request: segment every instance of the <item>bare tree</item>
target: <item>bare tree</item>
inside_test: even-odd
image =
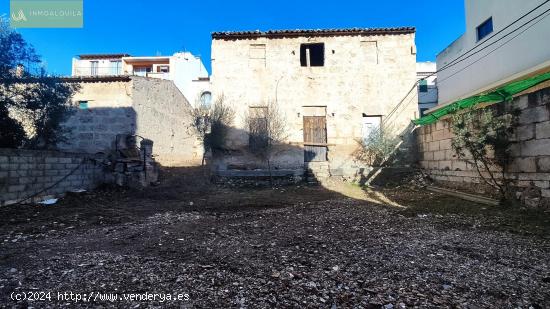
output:
[[[248,127],[249,131],[249,151],[256,156],[267,163],[269,172],[270,184],[273,185],[271,159],[277,153],[275,145],[283,143],[287,136],[285,120],[276,101],[269,101],[266,105],[254,107],[250,107],[248,112],[245,117],[245,123]]]
[[[207,102],[197,102],[196,107],[192,110],[193,124],[196,132],[203,143],[204,151],[202,161],[203,166],[205,162],[205,156],[209,151],[213,153],[223,149],[229,128],[234,119],[235,114],[233,108],[228,105],[224,102],[224,96],[220,95],[212,105]]]

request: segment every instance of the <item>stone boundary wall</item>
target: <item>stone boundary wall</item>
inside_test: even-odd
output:
[[[511,150],[513,161],[505,176],[513,180],[517,190],[517,196],[529,206],[550,206],[550,87],[535,92],[518,96],[512,102],[502,103],[505,113],[517,109],[521,110]],[[452,132],[449,119],[442,119],[436,123],[418,128],[417,136],[419,159],[419,163],[422,169],[439,185],[481,193],[492,194],[492,190],[482,181],[474,167],[463,160],[459,160],[451,146]]]
[[[0,149],[0,206],[14,204],[51,186],[75,170],[72,174],[64,179],[58,184],[26,202],[38,202],[50,197],[61,196],[70,191],[77,189],[91,190],[106,180],[106,175],[102,166],[94,161],[88,160],[85,154],[49,151],[8,149]]]

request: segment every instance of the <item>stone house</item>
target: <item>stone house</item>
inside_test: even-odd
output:
[[[212,90],[214,97],[223,97],[225,103],[233,106],[236,115],[226,146],[231,150],[229,154],[214,160],[215,167],[219,172],[235,167],[245,169],[256,168],[262,164],[246,153],[249,137],[245,115],[265,106],[270,102],[276,102],[286,123],[287,136],[272,159],[275,169],[310,169],[317,177],[337,176],[352,177],[365,165],[355,157],[361,140],[375,128],[380,127],[394,135],[407,135],[412,119],[418,116],[416,81],[416,61],[415,28],[395,28],[306,30],[249,31],[241,32],[216,32],[212,34]]]

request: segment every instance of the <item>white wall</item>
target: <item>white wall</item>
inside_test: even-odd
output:
[[[170,59],[171,78],[180,91],[182,92],[191,105],[194,105],[201,93],[205,91],[210,91],[210,81],[198,81],[200,77],[208,77],[208,73],[199,56],[195,56],[189,52],[182,52],[180,53],[175,53]]]
[[[468,59],[438,73],[439,103],[443,105],[493,88],[550,65],[550,17],[543,18],[546,14],[525,27]],[[546,4],[513,26],[494,38],[487,40],[502,29],[543,2],[545,0],[465,0],[466,18],[466,32],[437,56],[437,68],[440,70],[459,56],[485,40],[477,42],[477,27],[489,18],[493,19],[493,33],[488,35],[481,47],[486,46],[512,31],[524,23],[550,8],[550,3]],[[506,42],[518,34],[516,38],[507,43]],[[533,25],[529,30],[522,31]]]

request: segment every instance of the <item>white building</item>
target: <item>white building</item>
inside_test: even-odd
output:
[[[99,77],[103,76],[134,75],[161,79],[172,80],[190,103],[193,104],[199,100],[207,101],[211,98],[210,89],[210,82],[208,73],[200,58],[188,52],[180,52],[170,56],[133,57],[127,54],[94,54],[80,55],[72,60],[72,76],[95,76]]]
[[[518,80],[550,70],[550,4],[543,0],[465,0],[466,32],[437,56],[439,100],[440,106],[492,89],[512,81]]]
[[[419,80],[418,87],[418,95],[419,115],[423,117],[426,111],[434,107],[438,104],[438,91],[437,82],[436,67],[436,63],[432,62],[420,62],[416,64],[417,78]]]

